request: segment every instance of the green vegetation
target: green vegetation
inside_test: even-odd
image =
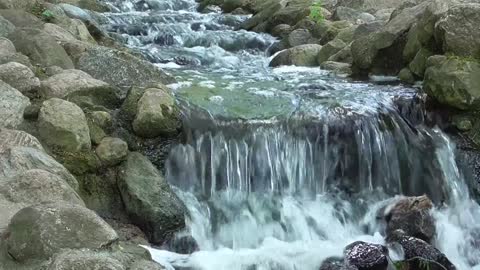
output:
[[[30,13],[32,13],[32,14],[46,22],[51,22],[55,19],[52,11],[47,9],[44,4],[38,2],[30,9]]]
[[[316,0],[310,7],[310,13],[309,18],[318,23],[323,22],[324,18],[322,10],[322,1],[320,0]]]
[[[48,10],[43,11],[41,15],[42,20],[44,20],[46,22],[52,22],[54,19],[54,15],[51,11],[47,9]]]

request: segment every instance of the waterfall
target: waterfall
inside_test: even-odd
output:
[[[427,123],[422,97],[416,94],[417,90],[380,78],[383,82],[358,82],[338,77],[317,68],[287,67],[269,68],[267,50],[277,40],[269,35],[235,30],[248,16],[216,13],[198,13],[194,0],[105,0],[115,11],[106,15],[108,22],[105,27],[112,35],[176,77],[178,83],[171,85],[184,114],[186,142],[173,148],[166,163],[166,177],[189,210],[186,233],[194,238],[201,250],[189,255],[183,255],[164,250],[150,249],[154,258],[170,269],[234,270],[253,269],[317,270],[324,259],[341,255],[345,246],[358,240],[385,245],[382,228],[377,219],[378,211],[402,195],[427,195],[437,204],[434,212],[437,230],[436,246],[460,269],[480,269],[480,206],[469,196],[469,189],[455,158],[455,145],[443,132]]]

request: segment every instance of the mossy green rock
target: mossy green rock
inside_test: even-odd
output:
[[[317,57],[319,53],[323,46],[316,44],[306,44],[291,48],[280,53],[275,57],[274,57],[270,63],[270,66],[275,67],[283,65],[308,66],[318,66]]]
[[[134,120],[137,113],[138,103],[138,102],[145,92],[145,88],[133,86],[133,87],[128,90],[127,96],[123,103],[121,107],[121,112],[123,117],[128,121],[132,121]]]
[[[410,70],[409,68],[404,68],[399,72],[398,76],[401,81],[407,83],[413,84],[415,82],[415,78],[413,74]]]
[[[175,232],[185,227],[185,219],[186,209],[182,201],[178,198],[169,185],[150,161],[144,156],[139,153],[130,153],[121,168],[118,179],[118,185],[126,210],[130,217],[131,221],[143,230],[151,243],[160,244]]]
[[[133,129],[136,134],[142,137],[149,138],[153,138],[162,135],[171,135],[177,133],[181,126],[180,113],[175,103],[173,96],[163,89],[151,88],[146,90],[142,97],[138,102],[137,113],[133,123]]]
[[[412,61],[409,65],[409,69],[410,69],[412,73],[421,78],[423,77],[426,69],[426,63],[428,58],[433,55],[433,54],[430,50],[423,48],[418,51],[418,52]]]
[[[118,239],[116,232],[94,212],[82,206],[63,203],[54,203],[40,204],[28,207],[21,210],[13,217],[8,227],[5,240],[7,251],[16,261],[21,262],[37,260],[46,260],[52,257],[56,253],[63,249],[79,249],[83,248],[96,249],[107,247]]]
[[[449,58],[438,65],[432,66],[427,69],[425,73],[424,84],[424,89],[427,94],[441,103],[456,108],[464,110],[478,110],[480,105],[480,62],[466,59],[454,58]]]
[[[331,41],[322,47],[319,52],[317,58],[318,63],[320,64],[326,61],[332,56],[337,53],[341,50],[346,46],[345,42],[339,39],[333,39],[335,40]]]
[[[52,147],[58,148],[67,152],[75,152],[84,149],[90,149],[91,145],[88,125],[85,115],[81,109],[76,105],[70,102],[56,98],[52,98],[44,102],[40,110],[38,122],[39,133],[43,142]]]

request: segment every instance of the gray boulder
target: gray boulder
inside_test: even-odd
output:
[[[348,21],[354,24],[361,24],[371,22],[375,20],[376,18],[372,15],[368,13],[359,11],[356,10],[351,8],[340,6],[339,5],[334,13],[332,19],[335,20],[343,20]]]
[[[478,110],[480,103],[480,64],[478,61],[474,61],[457,58],[449,58],[434,65],[427,68],[424,78],[423,90],[432,98],[445,105],[464,110]]]
[[[68,152],[75,152],[81,150],[90,149],[91,145],[88,125],[85,115],[81,109],[76,105],[70,102],[56,98],[52,98],[44,102],[40,110],[38,122],[38,127],[40,136],[44,142],[51,147],[55,147]]]
[[[35,16],[32,14],[23,10],[17,9],[0,9],[0,16],[7,20],[13,25],[17,28],[40,28],[43,26],[43,22]]]
[[[27,146],[18,146],[10,147],[5,151],[0,154],[0,178],[10,178],[22,172],[36,169],[40,169],[58,175],[68,183],[74,190],[78,190],[78,183],[74,176],[62,165],[43,151],[32,147],[27,147],[33,143],[26,139],[23,143]]]
[[[448,5],[444,1],[438,0],[426,1],[416,6],[404,9],[391,19],[387,24],[377,31],[354,40],[351,47],[354,65],[358,70],[362,70],[368,72],[396,75],[403,67],[403,52],[405,45],[405,36],[413,25],[421,20],[429,22],[433,21],[448,9]]]
[[[99,249],[107,247],[118,239],[116,232],[94,212],[80,205],[70,204],[63,202],[57,202],[53,203],[38,204],[20,210],[12,219],[7,229],[5,241],[8,254],[13,257],[15,261],[22,262],[38,260],[46,260],[52,257],[56,253],[63,249],[79,249],[83,248],[94,249]]]
[[[128,154],[128,147],[127,143],[118,138],[106,137],[101,140],[100,145],[96,148],[96,152],[102,162],[107,165],[112,166],[116,165],[125,160]]]
[[[288,43],[290,47],[293,47],[305,44],[308,44],[312,37],[311,33],[308,30],[304,29],[297,29],[293,31],[288,35]]]
[[[478,26],[480,25],[480,3],[467,3],[454,6],[439,20],[435,26],[435,37],[442,45],[444,51],[452,53],[460,56],[480,58],[480,31]]]
[[[13,62],[8,63],[0,65],[0,79],[7,83],[14,88],[25,94],[26,93],[32,92],[37,89],[40,85],[40,81],[35,75],[30,68],[26,66],[19,63]]]
[[[278,55],[274,57],[270,63],[270,66],[274,67],[284,65],[309,66],[318,66],[317,58],[318,54],[322,47],[321,45],[315,44],[305,44],[307,45],[302,45],[288,49],[279,53]]]
[[[0,16],[0,37],[5,37],[7,36],[15,30],[15,26],[7,20]]]
[[[88,50],[81,55],[77,63],[77,68],[86,72],[97,79],[122,88],[127,89],[133,85],[143,87],[148,87],[160,83],[167,84],[175,82],[173,78],[149,62],[138,58],[128,53],[104,47],[97,47]],[[116,72],[111,72],[113,70]]]
[[[112,125],[112,117],[110,113],[103,111],[93,111],[90,116],[93,122],[103,129],[109,129]]]
[[[428,58],[434,54],[429,50],[424,48],[421,48],[417,53],[412,61],[409,65],[409,69],[410,69],[412,73],[421,78],[423,78],[426,68],[426,63]]]
[[[157,263],[152,261],[144,260],[140,260],[135,262],[130,266],[129,270],[164,270],[165,268]]]
[[[81,91],[96,91],[96,89],[109,87],[109,85],[102,81],[95,79],[88,74],[80,70],[68,69],[50,77],[42,82],[42,87],[40,92],[44,98],[48,99],[51,98],[65,98],[69,95],[76,92]]]
[[[67,182],[59,176],[43,170],[34,169],[22,172],[9,179],[0,180],[0,214],[2,218],[0,221],[0,232],[5,229],[13,215],[23,208],[31,205],[46,202],[58,201],[71,203],[81,205],[85,205],[79,196]]]
[[[0,0],[0,9],[21,9],[28,10],[34,7],[37,2],[37,0]]]
[[[0,128],[0,153],[4,153],[9,149],[13,147],[28,147],[35,148],[41,151],[45,151],[42,146],[38,139],[31,135],[23,131],[15,130],[10,129]]]
[[[332,61],[325,61],[319,66],[323,69],[331,71],[335,74],[338,75],[344,75],[348,76],[352,74],[351,64],[345,63],[336,62]]]
[[[171,135],[176,133],[181,126],[180,115],[179,111],[175,103],[174,97],[164,89],[152,88],[146,90],[138,102],[137,112],[133,124],[133,129],[136,134],[142,137],[149,138],[153,138],[162,135]]]
[[[126,270],[126,267],[119,261],[114,258],[109,253],[103,252],[98,252],[87,250],[68,250],[57,254],[53,257],[51,262],[48,266],[46,270]],[[131,270],[131,268],[127,269]]]
[[[186,209],[182,202],[175,194],[169,185],[150,161],[145,157],[138,153],[130,153],[122,166],[118,179],[118,185],[126,210],[130,217],[132,222],[142,229],[146,234],[150,242],[157,244],[161,244],[170,236],[175,232],[185,227],[185,219]]]
[[[412,1],[415,3],[419,3],[425,0],[338,0],[336,6],[341,6],[348,7],[354,9],[372,13],[373,14],[380,10],[400,7],[402,5],[406,2]]]
[[[335,54],[330,57],[329,57],[328,61],[338,62],[352,64],[353,62],[353,60],[351,50],[351,45],[349,44]]]
[[[63,42],[69,42],[76,41],[76,37],[71,33],[67,30],[55,24],[50,23],[46,23],[43,27],[43,31],[53,37],[56,41],[60,43]]]
[[[17,50],[22,53],[29,56],[32,61],[45,67],[52,66],[58,66],[62,68],[69,69],[73,68],[73,64],[70,58],[62,47],[57,43],[53,37],[41,30],[29,28],[21,28],[9,35],[9,39],[13,42]]]
[[[15,128],[20,125],[23,121],[23,114],[26,107],[30,105],[30,102],[28,98],[22,95],[22,93],[0,80],[0,128]]]
[[[11,41],[3,37],[0,37],[0,57],[12,55],[16,53],[16,51],[15,47]]]
[[[317,57],[317,62],[320,64],[324,62],[329,60],[329,58],[337,53],[345,47],[348,45],[340,39],[334,39],[323,46],[320,50]]]

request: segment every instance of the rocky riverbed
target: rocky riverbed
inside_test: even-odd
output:
[[[324,0],[321,4],[307,0],[0,0],[0,270],[105,270],[212,269],[480,269],[480,208],[478,204],[478,125],[477,108],[480,91],[480,2],[473,0]]]

